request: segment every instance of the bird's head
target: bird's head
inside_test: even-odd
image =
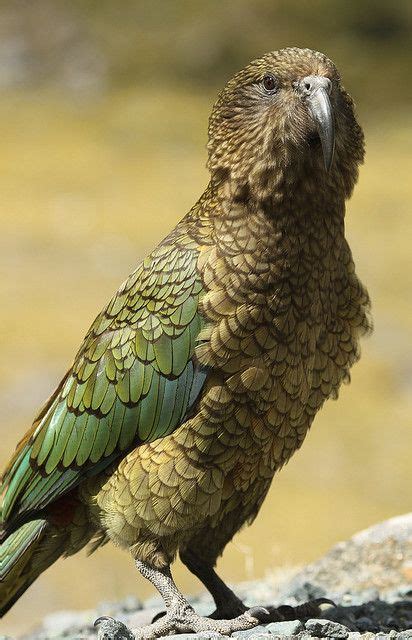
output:
[[[246,190],[262,200],[276,193],[280,199],[287,188],[292,190],[298,181],[304,179],[340,190],[344,198],[349,196],[357,179],[358,165],[362,162],[364,151],[362,130],[356,120],[352,99],[343,88],[335,65],[323,54],[308,49],[288,48],[269,53],[251,63],[232,78],[220,94],[212,112],[209,125],[209,167],[213,179],[219,183],[229,181],[239,190]]]

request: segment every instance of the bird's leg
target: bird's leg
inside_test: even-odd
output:
[[[192,573],[198,577],[211,594],[214,600],[217,609],[209,616],[214,619],[219,619],[223,618],[230,619],[235,618],[247,611],[248,607],[236,595],[223,581],[217,574],[213,567],[207,562],[200,559],[194,554],[187,549],[179,555],[183,562]],[[272,605],[266,606],[261,610],[266,610],[267,614],[260,616],[260,622],[266,622],[279,621],[310,618],[319,616],[321,612],[321,606],[325,604],[334,606],[334,602],[326,598],[317,598],[304,603],[295,607],[287,605],[282,605],[278,607]]]
[[[245,612],[248,608],[225,583],[218,575],[210,563],[203,561],[188,549],[180,553],[181,560],[187,567],[204,585],[213,597],[217,609],[212,613],[210,617],[216,619],[222,618],[225,619],[232,619]]]
[[[151,624],[131,631],[121,623],[110,618],[103,617],[98,619],[95,624],[99,626],[99,640],[106,638],[120,638],[140,640],[149,640],[172,633],[210,631],[228,635],[235,631],[248,629],[256,626],[267,613],[263,608],[256,608],[245,611],[235,618],[228,620],[222,619],[218,620],[198,615],[177,588],[170,573],[170,568],[156,569],[144,562],[136,561],[136,565],[142,576],[150,580],[163,598],[166,608],[166,614]]]

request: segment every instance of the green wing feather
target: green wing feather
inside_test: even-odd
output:
[[[198,251],[191,240],[179,238],[178,244],[165,242],[140,264],[97,318],[90,329],[72,367],[20,445],[3,477],[2,520],[20,519],[22,515],[41,509],[74,486],[85,476],[97,473],[132,446],[168,435],[180,424],[201,391],[206,375],[193,360],[195,342],[202,325],[197,306],[203,289],[197,269]]]

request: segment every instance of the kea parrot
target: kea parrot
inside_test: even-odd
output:
[[[215,572],[216,560],[237,531],[255,519],[276,473],[302,444],[315,416],[327,399],[337,397],[341,382],[349,382],[350,368],[359,358],[359,339],[371,329],[369,295],[357,276],[344,229],[345,201],[352,193],[364,155],[363,132],[356,119],[353,101],[344,88],[335,65],[324,54],[302,48],[285,48],[252,61],[228,82],[213,107],[208,128],[209,185],[192,209],[131,274],[90,327],[72,365],[19,444],[1,479],[0,611],[3,615],[41,573],[60,557],[72,555],[87,545],[93,551],[109,540],[129,551],[139,572],[153,584],[163,598],[166,611],[149,625],[124,632],[126,637],[147,639],[178,632],[216,631],[227,635],[281,615],[274,607],[248,609]],[[169,568],[178,553],[187,568],[201,580],[214,598],[216,610],[209,618],[198,615],[176,586]],[[101,637],[113,637],[121,623],[105,616],[96,621]]]

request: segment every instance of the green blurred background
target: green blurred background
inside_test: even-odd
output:
[[[412,381],[412,277],[411,248],[412,146],[411,79],[412,3],[408,0],[387,1],[217,0],[202,1],[134,0],[46,0],[0,3],[0,190],[2,195],[0,244],[1,344],[0,356],[1,466],[66,369],[92,319],[140,258],[163,237],[197,199],[207,182],[205,147],[208,115],[219,88],[233,72],[265,51],[289,45],[306,46],[324,51],[336,62],[353,97],[366,134],[367,155],[358,186],[348,208],[347,231],[360,274],[372,295],[375,324],[374,336],[364,342],[362,362],[353,369],[352,385],[343,389],[338,403],[330,402],[316,420],[304,446],[275,481],[256,523],[236,537],[219,564],[222,572],[231,582],[258,577],[279,567],[312,561],[336,542],[377,521],[411,509]],[[144,598],[153,592],[136,574],[128,555],[109,546],[88,559],[83,554],[56,564],[31,588],[2,623],[2,632],[18,633],[30,627],[46,613],[60,608],[84,608],[131,593]],[[187,592],[199,589],[199,583],[177,564],[177,581]]]

